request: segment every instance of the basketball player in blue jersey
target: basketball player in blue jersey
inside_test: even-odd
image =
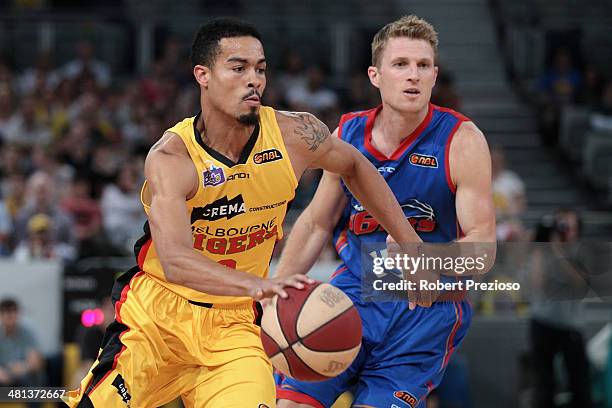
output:
[[[491,194],[491,164],[488,146],[482,133],[469,119],[457,112],[430,104],[430,98],[439,68],[435,66],[438,38],[434,29],[427,21],[409,15],[387,25],[375,35],[372,45],[372,66],[367,70],[371,83],[380,90],[383,105],[371,110],[343,115],[334,135],[354,146],[375,165],[386,180],[421,239],[426,242],[460,242],[495,243],[495,222]],[[346,188],[338,176],[325,172],[313,200],[297,221],[291,233],[277,269],[279,277],[308,272],[332,235],[342,263],[330,282],[343,290],[356,304],[363,322],[362,349],[353,364],[338,377],[318,383],[301,382],[290,378],[279,378],[277,389],[278,407],[329,407],[349,387],[354,393],[353,407],[424,407],[426,396],[440,383],[450,357],[466,334],[473,313],[468,301],[440,297],[436,302],[436,293],[420,293],[416,305],[403,302],[364,302],[361,297],[361,245],[369,243],[384,243],[388,235]]]

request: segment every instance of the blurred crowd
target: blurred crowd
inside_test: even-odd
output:
[[[594,130],[612,131],[612,79],[607,72],[603,72],[594,65],[580,63],[580,50],[563,47],[554,48],[547,68],[535,82],[533,92],[536,103],[540,110],[540,132],[546,145],[555,145],[558,141],[561,119],[563,108],[573,105],[583,106],[592,112],[590,127]]]
[[[93,44],[84,42],[77,45],[77,54],[73,60],[55,67],[48,54],[42,54],[34,67],[14,71],[6,62],[0,64],[0,254],[20,260],[53,258],[69,260],[92,255],[123,254],[140,231],[144,222],[144,214],[138,198],[142,178],[143,161],[149,147],[163,134],[164,128],[184,117],[183,112],[194,111],[196,92],[184,90],[175,62],[167,58],[156,63],[150,75],[122,83],[114,81],[108,66],[95,58]]]

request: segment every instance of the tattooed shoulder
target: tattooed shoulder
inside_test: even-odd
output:
[[[321,144],[329,137],[330,133],[326,125],[310,113],[300,112],[279,111],[279,113],[292,119],[294,123],[293,129],[293,133],[306,143],[310,151],[316,151]]]

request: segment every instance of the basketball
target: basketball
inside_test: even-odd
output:
[[[315,282],[300,290],[292,288],[285,288],[289,296],[285,299],[276,296],[265,307],[262,320],[262,342],[265,350],[275,368],[287,376],[304,381],[321,381],[337,376],[349,367],[357,355],[361,347],[362,325],[358,312],[350,299],[339,289],[327,283]]]

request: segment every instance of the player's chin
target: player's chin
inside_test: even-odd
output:
[[[251,108],[242,112],[238,113],[237,120],[242,124],[248,126],[253,126],[258,123],[259,119],[259,107],[251,107]]]
[[[405,98],[398,103],[398,107],[400,111],[404,113],[408,113],[412,114],[421,112],[427,105],[428,102],[429,101],[422,97],[406,100]]]

